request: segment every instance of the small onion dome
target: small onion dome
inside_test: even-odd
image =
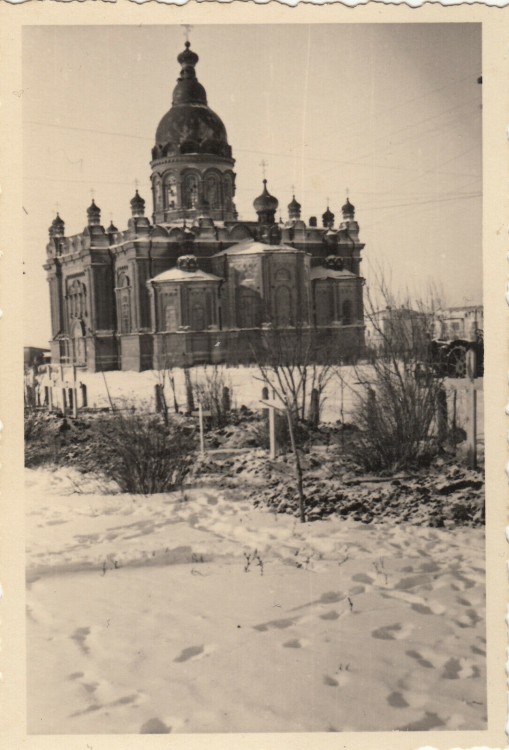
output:
[[[332,227],[334,223],[335,217],[334,213],[331,212],[329,207],[328,205],[326,210],[322,215],[323,228],[324,227]]]
[[[185,45],[186,49],[177,56],[177,60],[182,67],[194,67],[199,60],[199,56],[194,52],[190,50],[190,42],[186,40]]]
[[[279,204],[278,200],[274,196],[270,195],[267,189],[267,180],[265,179],[263,180],[264,188],[262,194],[255,199],[253,204],[255,209],[257,213],[264,212],[270,212],[274,213],[277,209]]]
[[[290,219],[295,218],[300,218],[301,210],[301,205],[295,198],[294,194],[292,200],[288,205],[288,211]]]
[[[349,198],[347,198],[345,203],[342,207],[342,213],[344,218],[353,218],[355,214],[355,207],[354,205],[350,203]]]
[[[111,221],[109,226],[107,230],[107,233],[112,233],[110,234],[117,233],[118,231],[117,227],[113,224],[113,221]]]
[[[57,212],[56,218],[53,221],[51,225],[49,230],[50,236],[55,237],[60,236],[64,236],[65,224]]]
[[[177,268],[182,271],[185,271],[190,273],[198,271],[198,265],[196,257],[193,255],[182,255],[177,260]]]
[[[89,225],[94,224],[99,224],[100,220],[101,211],[99,207],[95,203],[94,199],[92,199],[92,203],[87,210],[87,214],[88,220]]]
[[[138,190],[136,189],[135,195],[130,201],[132,216],[143,216],[145,209],[145,201],[139,194]]]

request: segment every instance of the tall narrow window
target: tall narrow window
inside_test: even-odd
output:
[[[345,300],[342,305],[342,321],[343,325],[351,325],[353,321],[352,304],[351,300]]]
[[[118,319],[119,333],[124,334],[131,333],[132,328],[131,311],[131,290],[129,278],[125,273],[120,273],[118,278],[117,287],[117,301]]]

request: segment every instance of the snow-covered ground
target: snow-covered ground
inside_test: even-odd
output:
[[[302,731],[486,729],[485,629],[484,622],[484,537],[482,529],[461,528],[450,530],[383,524],[367,526],[336,518],[301,525],[292,517],[255,509],[243,499],[241,489],[221,490],[207,486],[147,498],[117,494],[70,470],[27,470],[28,682],[29,733],[298,732]]]

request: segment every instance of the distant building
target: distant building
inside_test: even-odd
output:
[[[402,307],[397,309],[389,307],[383,310],[377,311],[366,316],[365,327],[365,344],[368,351],[381,351],[386,348],[402,351],[421,348],[427,344],[429,327],[429,317],[426,313]]]
[[[39,347],[28,346],[24,348],[24,367],[25,371],[29,368],[38,367],[48,362],[50,357],[50,349]]]
[[[462,339],[473,341],[477,339],[476,331],[483,330],[484,326],[483,311],[483,305],[465,306],[444,308],[436,312],[434,331],[434,338],[445,340]]]
[[[52,322],[51,355],[53,363],[74,364],[92,371],[158,369],[163,366],[247,360],[246,330],[252,338],[271,327],[290,331],[305,328],[307,336],[335,343],[342,356],[356,356],[362,351],[364,338],[363,281],[360,270],[362,248],[354,206],[346,199],[338,226],[328,205],[319,228],[316,216],[307,223],[301,218],[301,205],[293,195],[286,220],[275,221],[279,201],[269,193],[266,180],[254,204],[257,220],[240,221],[234,204],[235,186],[234,161],[223,122],[208,106],[206,93],[194,72],[199,56],[187,47],[177,58],[181,68],[171,106],[158,125],[152,151],[151,172],[153,210],[151,219],[145,216],[145,201],[137,192],[130,202],[131,214],[126,230],[101,226],[101,211],[93,199],[87,211],[87,226],[80,234],[66,235],[64,222],[58,214],[50,226],[45,268],[49,284]]]

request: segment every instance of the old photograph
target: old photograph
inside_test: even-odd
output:
[[[483,731],[488,727],[485,592],[485,519],[484,322],[482,244],[482,27],[480,23],[287,23],[276,24],[26,25],[22,33],[24,408],[26,549],[26,703],[28,735],[61,735]]]

